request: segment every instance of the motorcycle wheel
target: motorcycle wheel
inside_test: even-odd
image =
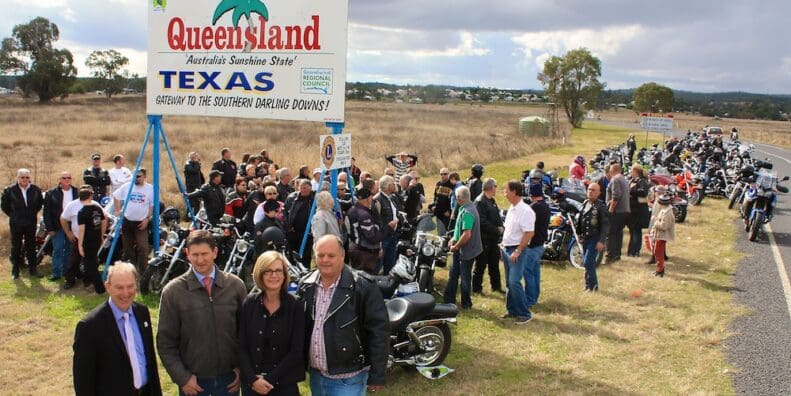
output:
[[[584,269],[582,251],[579,246],[575,241],[569,249],[568,256],[568,260],[571,265],[575,268],[580,269]]]
[[[166,272],[168,263],[166,262],[160,262],[159,265],[148,265],[140,280],[140,290],[142,294],[160,294],[164,286],[162,282]]]
[[[730,200],[728,206],[729,210],[733,208],[738,198],[741,194],[741,188],[735,188],[732,192],[730,196]]]
[[[689,203],[692,205],[698,205],[701,203],[702,199],[701,195],[701,191],[698,189],[693,192],[689,197]]]
[[[749,241],[753,242],[756,240],[761,227],[764,221],[764,213],[756,213],[755,217],[754,217],[750,226],[749,236],[748,237]]]
[[[436,366],[442,363],[450,351],[452,339],[450,330],[447,324],[443,323],[435,326],[425,326],[418,329],[415,332],[421,342],[420,346],[424,353],[414,356],[415,360],[417,366]]]
[[[676,211],[675,212],[675,219],[677,223],[682,223],[685,221],[687,214],[687,207],[685,206],[678,206]]]
[[[37,252],[36,257],[36,265],[40,265],[47,254],[52,255],[52,245],[51,238],[47,237],[44,242],[40,247]]]

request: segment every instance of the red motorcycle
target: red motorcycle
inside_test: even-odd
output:
[[[667,192],[671,197],[676,223],[682,223],[685,221],[687,214],[688,201],[682,196],[683,191],[679,191],[675,177],[665,173],[666,171],[662,172],[657,172],[650,176],[649,179],[652,187],[658,185],[667,187]]]
[[[679,191],[685,193],[689,204],[694,205],[700,205],[705,195],[705,189],[702,182],[698,176],[692,173],[688,166],[685,166],[684,169],[679,169],[675,176],[676,184]]]

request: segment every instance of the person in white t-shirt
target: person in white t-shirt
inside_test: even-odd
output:
[[[506,303],[507,313],[502,317],[515,319],[517,324],[526,324],[532,319],[532,314],[529,310],[525,289],[522,283],[523,274],[528,258],[528,254],[522,254],[529,244],[534,234],[535,221],[536,217],[531,207],[522,201],[523,184],[517,180],[510,180],[505,187],[505,196],[511,205],[508,209],[504,225],[504,230],[502,242],[504,266],[508,290],[506,296]]]
[[[80,274],[80,267],[81,257],[79,253],[77,236],[79,235],[78,213],[86,205],[99,205],[93,199],[93,188],[89,185],[82,185],[78,192],[78,199],[70,202],[66,205],[60,217],[61,226],[70,244],[69,257],[66,270],[64,275],[65,279],[64,289],[69,289],[75,286],[77,277],[82,277]]]
[[[111,195],[123,185],[131,181],[132,175],[131,171],[125,166],[125,158],[122,154],[118,154],[113,157],[114,167],[109,170],[109,174],[111,181]]]
[[[142,273],[145,269],[147,263],[149,250],[147,229],[150,216],[152,212],[154,191],[153,186],[146,182],[146,172],[145,168],[140,168],[133,185],[130,181],[114,192],[113,197],[116,213],[120,214],[131,186],[132,190],[122,222],[122,236],[124,259],[129,262],[136,263],[139,272]]]

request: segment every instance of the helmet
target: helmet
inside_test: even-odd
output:
[[[263,231],[258,237],[259,241],[269,250],[279,249],[286,245],[286,240],[285,235],[282,230],[278,227],[274,226],[270,226]],[[256,252],[259,254],[264,252]]]
[[[540,183],[544,176],[544,172],[538,169],[534,169],[530,171],[529,176],[529,177],[533,183]]]
[[[585,160],[583,156],[579,155],[575,158],[574,162],[580,165],[581,166],[585,166]]]
[[[671,202],[671,198],[670,196],[666,194],[662,194],[658,199],[659,204],[664,205],[669,205]]]
[[[483,175],[484,171],[484,166],[480,164],[475,164],[471,166],[471,171],[474,176],[479,177]]]
[[[751,176],[755,173],[755,169],[752,165],[748,164],[745,165],[740,168],[740,173],[741,177],[746,178]]]
[[[163,211],[160,216],[162,221],[166,223],[170,221],[178,221],[180,218],[180,214],[178,209],[174,207],[169,207]]]
[[[554,214],[556,215],[551,216],[549,223],[549,227],[558,227],[562,226],[565,220],[562,215],[558,214]]]

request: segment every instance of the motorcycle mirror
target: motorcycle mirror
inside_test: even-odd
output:
[[[777,190],[782,193],[788,193],[789,191],[789,189],[787,187],[783,186],[777,186]]]
[[[789,180],[789,176],[787,175],[786,177],[785,175],[782,179],[782,181],[787,181]]]

